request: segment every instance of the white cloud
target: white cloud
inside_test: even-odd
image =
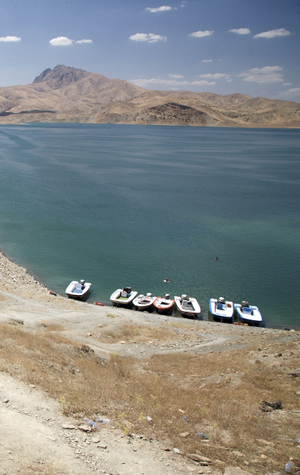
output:
[[[0,37],[0,42],[17,42],[21,41],[21,38],[20,37],[12,36],[8,36],[4,37]]]
[[[202,62],[207,63],[213,62],[213,60],[211,59],[207,60],[203,59]]]
[[[214,74],[202,74],[198,76],[201,78],[219,79],[225,79],[229,80],[230,79],[230,75],[229,74],[221,73],[216,73]]]
[[[278,66],[268,66],[261,68],[254,68],[244,72],[238,76],[243,78],[243,81],[254,82],[261,84],[265,84],[282,83],[284,82],[282,72],[282,67]]]
[[[238,29],[232,29],[229,31],[240,35],[246,35],[251,33],[251,30],[247,28],[240,28]]]
[[[194,32],[188,35],[191,37],[195,37],[200,38],[208,36],[210,36],[215,32],[213,31],[206,30],[204,31],[200,31]]]
[[[292,33],[284,28],[279,28],[281,29],[276,29],[264,32],[261,33],[254,36],[253,38],[269,38],[267,39],[278,37],[286,36],[290,36],[291,34]]]
[[[286,91],[280,93],[280,97],[286,100],[288,99],[293,100],[299,99],[298,100],[299,102],[300,98],[300,87],[296,87],[298,88],[292,88]]]
[[[82,40],[78,40],[77,39],[76,44],[90,44],[94,42],[90,39],[83,39]]]
[[[183,79],[184,77],[183,75],[175,74],[169,74],[170,77],[174,79]]]
[[[161,41],[166,41],[167,39],[167,37],[166,36],[162,36],[151,33],[146,34],[144,33],[138,33],[129,37],[130,40],[140,42],[144,42],[153,43]]]
[[[53,46],[69,46],[73,44],[90,44],[94,42],[90,39],[74,40],[72,40],[66,37],[62,36],[63,37],[58,37],[51,40],[48,42]]]
[[[146,88],[150,85],[165,86],[170,87],[174,87],[174,86],[183,88],[187,86],[208,86],[214,85],[217,83],[203,80],[199,81],[192,81],[192,82],[184,80],[153,78],[149,79],[141,79],[131,80],[130,82],[134,83],[134,84],[144,88]]]
[[[62,36],[60,37],[58,37],[54,38],[48,42],[53,46],[68,46],[73,44],[73,40],[70,39],[66,37]]]
[[[189,84],[192,85],[205,86],[208,85],[216,85],[216,82],[212,81],[209,81],[204,80],[200,81],[194,81]]]
[[[159,12],[172,10],[172,7],[170,6],[160,6],[162,7],[155,8],[147,7],[146,10],[152,13],[156,13]]]

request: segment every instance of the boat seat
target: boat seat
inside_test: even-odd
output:
[[[219,310],[223,310],[223,304],[219,302],[217,305],[217,309]]]
[[[252,314],[252,312],[251,308],[247,307],[244,307],[242,310],[243,313]]]
[[[77,287],[77,286],[73,289],[73,293],[80,294],[82,293],[81,287]]]
[[[123,298],[127,298],[128,297],[128,293],[124,291],[121,292],[121,297]]]
[[[186,308],[190,308],[191,306],[190,302],[189,302],[185,300],[184,300],[182,304],[182,306]]]

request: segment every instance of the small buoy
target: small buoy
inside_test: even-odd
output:
[[[218,261],[218,257],[216,257],[215,260]]]
[[[94,303],[95,305],[104,306],[104,304],[103,303],[95,302]]]
[[[50,294],[56,296],[57,294],[55,292],[51,291],[50,290]]]

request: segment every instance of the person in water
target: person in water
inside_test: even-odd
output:
[[[165,278],[164,281],[166,283],[170,282],[169,281],[168,278]]]

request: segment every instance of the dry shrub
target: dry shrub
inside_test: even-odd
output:
[[[65,414],[71,414],[76,418],[106,416],[124,430],[124,434],[141,433],[149,437],[163,440],[166,446],[178,448],[185,453],[197,453],[235,466],[245,460],[250,461],[252,470],[257,473],[281,469],[288,455],[296,457],[299,451],[290,440],[299,437],[299,413],[290,411],[297,407],[298,380],[289,374],[294,368],[294,361],[285,360],[285,367],[268,365],[249,359],[249,349],[245,349],[206,353],[194,355],[184,354],[155,355],[147,359],[138,360],[111,353],[109,362],[102,360],[87,346],[69,341],[57,331],[46,330],[38,332],[29,331],[19,326],[0,325],[0,368],[40,387],[61,403],[61,408]],[[263,412],[259,407],[263,400],[274,402],[280,400],[286,411]],[[116,331],[116,339],[127,335],[130,340],[136,327],[124,325]],[[137,327],[140,338],[148,337],[148,328]],[[284,348],[277,343],[272,348],[273,352]],[[209,438],[208,442],[202,439],[204,433]]]

